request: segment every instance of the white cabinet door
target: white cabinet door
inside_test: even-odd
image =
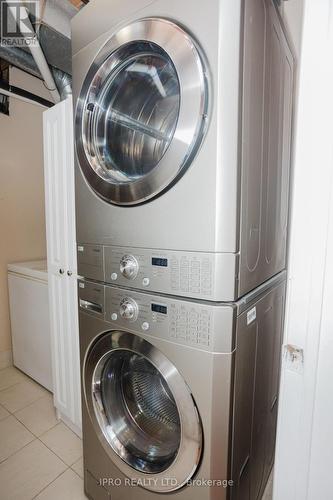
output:
[[[73,124],[72,99],[71,97],[44,112],[44,165],[46,210],[47,248],[49,283],[49,288],[54,388],[54,402],[60,417],[78,433],[81,428],[80,379],[79,347],[77,297],[77,279],[75,221],[74,162],[73,153]]]

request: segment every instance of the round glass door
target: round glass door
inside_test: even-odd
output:
[[[109,440],[116,451],[123,456],[126,462],[137,470],[152,473],[161,472],[168,468],[175,458],[179,448],[181,436],[179,415],[175,401],[164,379],[155,367],[144,357],[130,351],[118,350],[109,355],[103,368],[100,380],[100,390],[101,400],[106,416],[107,424],[105,430]]]
[[[128,477],[139,479],[153,476],[157,480],[144,482],[147,488],[156,491],[166,492],[180,488],[194,473],[199,461],[202,443],[202,432],[197,410],[187,386],[177,370],[164,355],[148,342],[127,332],[112,332],[101,337],[89,352],[85,364],[85,392],[87,405],[90,417],[103,446],[113,461]],[[165,481],[168,477],[172,478],[172,482]]]
[[[131,48],[127,46],[127,56],[123,61],[118,70],[110,74],[102,91],[98,96],[95,103],[91,105],[91,110],[87,126],[89,133],[87,137],[87,149],[103,171],[103,177],[108,181],[116,183],[125,182],[131,182],[143,177],[153,170],[162,158],[169,146],[174,134],[178,118],[180,102],[180,90],[176,71],[169,57],[156,46],[148,43],[135,44]]]
[[[174,183],[190,164],[202,140],[206,120],[207,102],[206,82],[202,59],[192,39],[174,23],[160,19],[142,19],[123,29],[110,39],[100,52],[89,71],[78,100],[76,119],[76,143],[79,162],[86,179],[97,194],[108,202],[123,205],[142,203],[158,195]]]

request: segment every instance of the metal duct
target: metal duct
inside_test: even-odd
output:
[[[23,48],[0,46],[0,57],[15,66],[32,75],[45,81],[46,86],[48,87],[55,101],[59,101],[59,93],[61,101],[71,94],[71,76],[66,72],[59,68],[56,59],[54,66],[49,64],[43,53],[45,48],[39,39],[38,47]],[[54,4],[50,1],[46,5],[53,14],[47,16],[44,8],[44,14],[46,19],[56,21],[59,26],[66,29],[66,23],[75,12],[67,12],[66,9],[62,12],[63,5],[61,1],[57,0]],[[38,27],[38,39],[47,32],[47,46],[52,46],[54,51],[58,44],[54,37],[50,37],[50,29],[53,34],[53,30],[45,25],[45,32],[41,28],[41,24]],[[65,51],[60,50],[58,54],[70,53],[70,39],[58,33],[60,37],[69,41]],[[27,16],[26,23],[28,27],[30,23],[30,31],[35,32],[34,28],[31,23],[26,9]],[[71,64],[67,64],[67,66],[71,69]]]
[[[42,77],[36,64],[31,54],[24,51],[16,47],[2,46],[0,44],[0,58],[6,61],[12,65],[42,80]]]
[[[60,96],[48,63],[46,59],[43,51],[37,38],[33,44],[27,44],[38,68],[42,76],[46,86],[50,93],[53,99],[56,103],[60,101]],[[22,6],[20,9],[20,18],[16,19],[16,6],[13,4],[9,4],[7,0],[8,8],[8,12],[10,12],[12,16],[12,20],[20,31],[22,36],[28,41],[32,39],[36,34],[35,30],[33,27],[29,18],[29,14],[28,9]]]
[[[26,52],[23,50],[16,47],[5,47],[0,45],[0,57],[12,65],[42,80],[44,80],[31,54]],[[71,82],[71,76],[56,68],[50,68],[62,101],[72,93]]]
[[[51,71],[53,75],[56,85],[60,95],[61,100],[65,100],[68,96],[72,95],[72,79],[70,75],[56,68],[51,68]]]
[[[67,0],[40,0],[40,18],[34,18],[34,12],[29,12],[29,18],[38,36],[39,41],[49,65],[57,68],[68,74],[72,74],[71,47],[71,28],[70,24],[71,18],[79,11]],[[29,3],[26,4],[29,11]]]

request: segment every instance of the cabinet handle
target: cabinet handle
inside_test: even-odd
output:
[[[72,276],[73,272],[72,274],[72,271],[68,270],[67,273],[67,274],[69,277]]]
[[[60,268],[59,270],[59,274],[63,275],[65,271],[63,270],[65,269]]]

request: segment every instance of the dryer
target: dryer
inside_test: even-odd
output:
[[[77,232],[79,274],[92,279],[150,291],[218,301],[235,300],[285,268],[290,156],[290,136],[293,79],[293,59],[271,0],[210,0],[209,6],[200,0],[95,0],[87,5],[72,21],[74,99],[75,103]]]
[[[263,492],[273,463],[285,294],[285,273],[282,273],[236,303],[222,304],[152,294],[109,286],[85,280],[79,281],[80,337],[82,377],[83,439],[86,495],[93,500],[157,500],[164,496],[173,500],[258,499]]]

